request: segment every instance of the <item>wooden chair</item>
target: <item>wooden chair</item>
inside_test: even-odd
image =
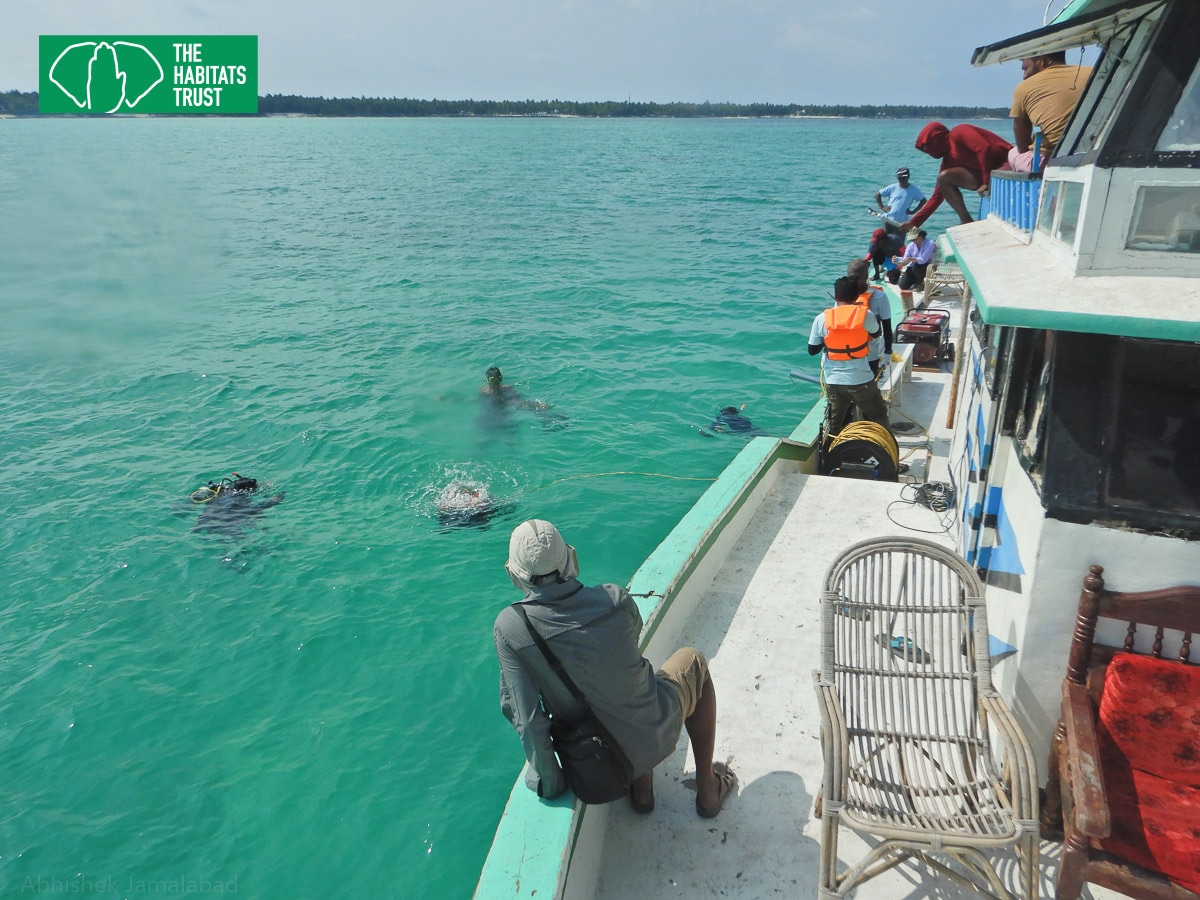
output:
[[[1100,565],[1093,565],[1084,580],[1066,676],[1062,686],[1062,714],[1052,742],[1042,828],[1044,836],[1054,837],[1061,829],[1064,839],[1055,895],[1059,900],[1076,899],[1086,881],[1136,897],[1166,900],[1200,900],[1200,895],[1113,852],[1114,819],[1141,818],[1129,813],[1130,805],[1139,803],[1137,795],[1130,795],[1130,767],[1107,754],[1098,711],[1114,655],[1121,652],[1163,659],[1164,640],[1180,643],[1175,665],[1188,664],[1193,634],[1200,631],[1200,587],[1193,586],[1135,593],[1106,591]],[[1121,646],[1099,643],[1096,633],[1099,619],[1119,620],[1118,627],[1108,626]],[[1140,741],[1153,742],[1150,728],[1137,735]],[[1114,817],[1114,807],[1125,811]],[[1200,840],[1200,828],[1193,839]]]
[[[1036,897],[1039,860],[1036,772],[1031,748],[991,682],[987,618],[982,586],[973,569],[954,553],[929,541],[899,537],[865,541],[846,550],[827,573],[821,604],[821,669],[814,674],[821,711],[825,767],[817,814],[822,818],[820,897],[844,897],[859,884],[912,857],[985,896],[1012,898],[989,855],[1002,848],[1015,848],[1019,864],[1020,897]],[[862,860],[839,872],[838,839],[841,825],[878,841]]]

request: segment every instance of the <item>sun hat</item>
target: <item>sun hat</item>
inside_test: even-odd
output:
[[[915,241],[920,235],[920,230],[916,228],[912,228],[906,235],[906,240],[910,242]]]
[[[578,563],[575,548],[566,544],[556,527],[547,521],[534,519],[522,523],[514,529],[510,537],[509,558],[505,567],[512,581],[519,589],[528,590],[536,585],[541,578],[556,573],[562,582],[578,576]]]

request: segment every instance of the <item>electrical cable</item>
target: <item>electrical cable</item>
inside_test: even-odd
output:
[[[953,512],[954,508],[955,489],[953,485],[942,482],[919,483],[913,479],[904,484],[901,489],[901,498],[890,503],[884,512],[892,523],[907,530],[924,534],[941,534],[948,533],[954,524]],[[900,503],[912,508],[919,506],[937,514],[942,527],[936,530],[922,529],[899,522],[892,516],[892,508]]]

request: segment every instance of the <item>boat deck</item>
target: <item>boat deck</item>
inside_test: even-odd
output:
[[[739,776],[740,787],[715,820],[702,820],[694,813],[694,766],[686,742],[656,770],[656,812],[641,817],[624,802],[611,804],[596,892],[597,897],[817,897],[820,823],[812,813],[823,770],[813,672],[819,660],[819,598],[826,569],[849,544],[870,537],[914,532],[953,548],[957,542],[954,514],[941,514],[911,502],[914,486],[787,473],[775,483],[702,598],[678,643],[696,646],[709,657],[718,699],[717,760],[727,760]],[[908,482],[948,478],[950,373],[915,372],[902,390],[902,416],[893,411],[892,422],[915,419],[929,432],[901,438],[901,456],[909,455]],[[910,861],[860,886],[855,896],[897,898],[976,896],[931,870]],[[1041,895],[1052,897],[1058,845],[1044,844]],[[839,846],[842,863],[860,858],[867,846],[844,828]],[[1017,873],[1015,854],[997,855],[999,871],[1015,886]],[[858,525],[847,534],[847,515]],[[1092,897],[1117,896],[1096,890]]]

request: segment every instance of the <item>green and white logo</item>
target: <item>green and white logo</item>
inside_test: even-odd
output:
[[[44,114],[118,114],[257,113],[257,36],[42,36],[39,43],[40,78],[39,111]]]

